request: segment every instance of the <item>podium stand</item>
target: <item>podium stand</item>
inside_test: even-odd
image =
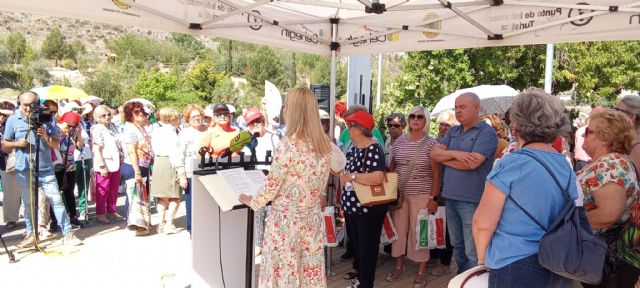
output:
[[[194,287],[247,288],[258,286],[254,282],[255,277],[254,264],[254,211],[246,205],[236,205],[230,210],[224,211],[215,199],[221,197],[216,192],[217,177],[216,171],[224,169],[241,168],[248,170],[254,170],[256,165],[270,165],[270,152],[265,162],[250,161],[245,163],[245,155],[236,156],[224,163],[215,163],[199,164],[199,168],[206,170],[194,171],[192,182],[192,265],[200,283],[194,283]]]

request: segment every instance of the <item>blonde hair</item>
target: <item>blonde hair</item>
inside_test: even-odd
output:
[[[160,122],[166,123],[170,123],[174,121],[179,118],[179,115],[176,109],[172,107],[164,107],[160,109],[158,113]]]
[[[425,119],[425,125],[423,129],[423,133],[424,131],[427,135],[429,134],[430,126],[430,113],[428,109],[422,106],[414,106],[409,114],[410,115],[414,113],[415,112],[419,111],[423,112]],[[410,133],[411,131],[412,133],[410,125],[408,125],[408,129]],[[411,121],[410,119],[407,121]]]
[[[286,111],[285,118],[287,125],[286,136],[299,139],[314,148],[317,153],[321,155],[325,155],[330,153],[332,148],[328,136],[324,133],[319,116],[318,111],[317,99],[313,92],[307,88],[300,87],[290,90],[287,94],[285,102]]]
[[[451,125],[449,126],[454,126],[460,124],[456,118],[455,116],[455,112],[451,110],[446,110],[438,114],[437,119],[438,123],[445,123]]]
[[[101,116],[107,113],[111,113],[111,109],[108,106],[104,105],[99,105],[93,110],[92,115],[94,120],[98,121],[98,119],[102,119],[102,117]]]
[[[203,118],[204,116],[204,111],[202,107],[200,105],[196,104],[190,104],[186,106],[184,112],[184,119],[185,123],[189,123],[191,115],[191,114],[194,110],[198,110]]]
[[[592,113],[589,117],[589,122],[591,127],[595,127],[594,132],[597,138],[603,141],[608,142],[612,151],[625,154],[629,154],[631,150],[631,144],[636,135],[634,124],[624,113],[606,109],[607,110],[597,113]]]

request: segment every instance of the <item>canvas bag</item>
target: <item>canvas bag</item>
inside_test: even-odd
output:
[[[574,280],[591,284],[600,284],[603,272],[603,267],[607,250],[607,244],[602,240],[594,235],[582,207],[576,207],[569,194],[572,177],[569,178],[566,188],[563,188],[558,180],[546,163],[530,152],[520,150],[515,152],[529,157],[533,159],[545,168],[563,194],[565,204],[552,224],[547,229],[538,221],[509,194],[509,197],[516,205],[520,209],[545,232],[540,241],[540,246],[538,254],[538,260],[540,265],[558,275]]]
[[[322,212],[322,225],[324,233],[323,238],[323,247],[334,247],[338,246],[335,221],[335,208],[332,206],[326,206]]]

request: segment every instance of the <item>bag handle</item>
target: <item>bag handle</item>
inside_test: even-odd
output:
[[[425,135],[423,139],[419,145],[415,156],[411,159],[409,164],[408,167],[408,172],[406,175],[399,184],[398,187],[403,191],[410,178],[417,160],[419,154],[426,145],[429,139],[428,135]],[[406,138],[406,134],[402,136]]]
[[[569,173],[569,177],[568,182],[566,188],[562,187],[556,176],[545,162],[540,159],[534,154],[525,150],[520,149],[517,151],[513,153],[515,153],[527,156],[533,159],[541,165],[553,179],[557,186],[562,192],[565,199],[570,202],[571,200],[570,196],[568,192],[571,184],[571,173]],[[511,192],[508,197],[512,200],[517,207],[521,210],[533,221],[543,230],[546,232],[548,229],[546,228],[537,220],[525,209],[513,198]]]

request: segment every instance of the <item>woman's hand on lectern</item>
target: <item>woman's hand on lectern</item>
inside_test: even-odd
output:
[[[241,194],[239,197],[239,201],[244,204],[248,206],[252,201],[253,197],[252,196],[244,195],[246,194]]]

